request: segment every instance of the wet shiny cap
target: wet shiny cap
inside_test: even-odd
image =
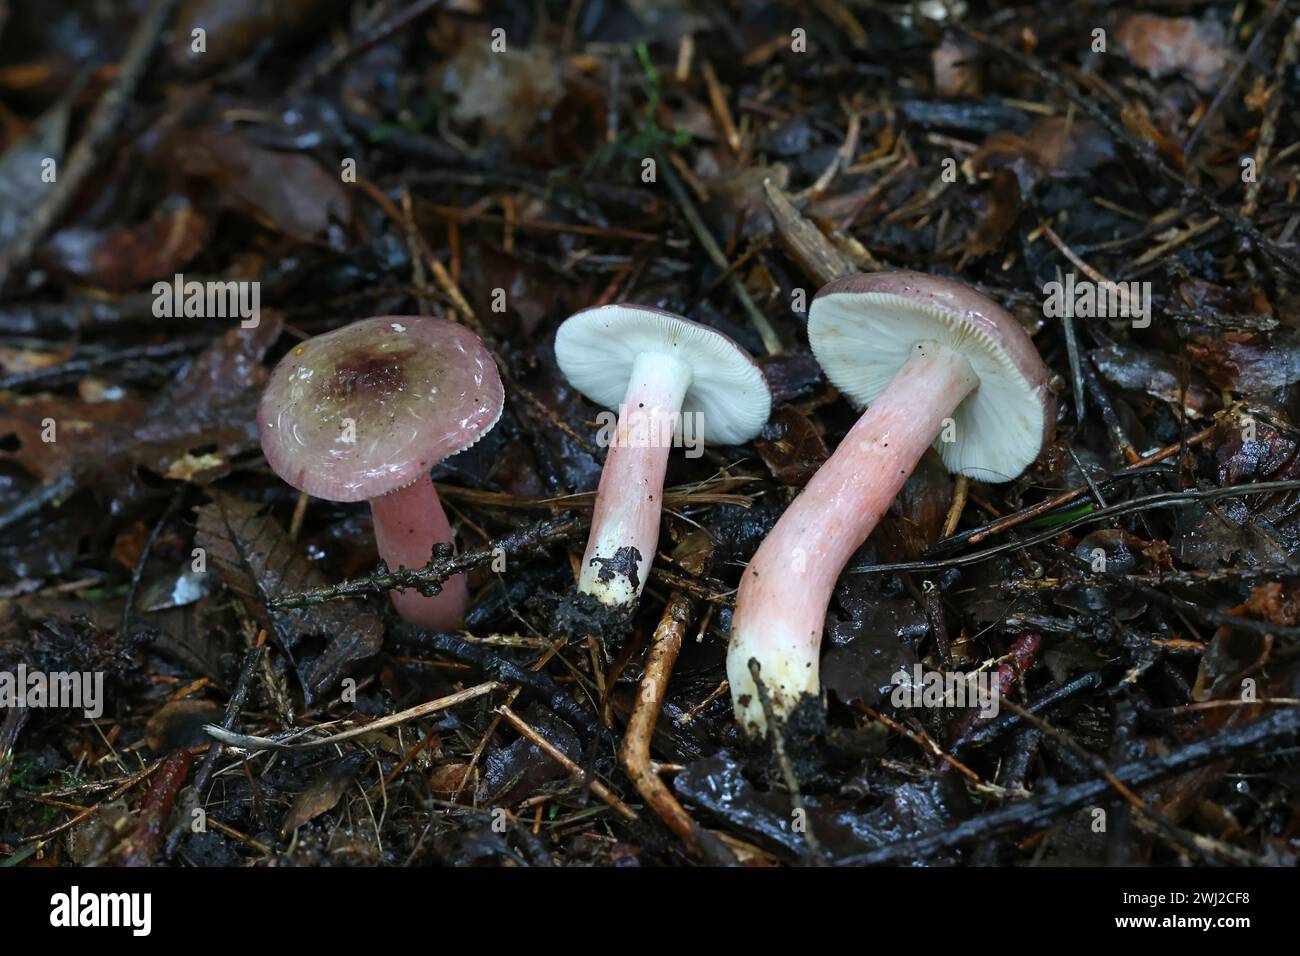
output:
[[[386,316],[362,320],[303,342],[285,356],[272,373],[257,410],[262,447],[271,469],[291,486],[328,501],[354,501],[375,498],[407,486],[443,460],[471,446],[495,426],[503,408],[504,392],[493,357],[478,336],[454,322],[426,317]]]
[[[814,354],[830,381],[858,407],[870,405],[887,389],[918,343],[934,342],[963,354],[979,378],[979,386],[954,412],[955,436],[953,441],[937,441],[935,446],[949,471],[987,482],[1006,482],[1018,476],[1036,457],[1055,429],[1055,399],[1048,385],[1048,372],[1028,334],[1010,313],[974,289],[951,279],[910,271],[847,275],[819,290],[809,310],[808,336]]]

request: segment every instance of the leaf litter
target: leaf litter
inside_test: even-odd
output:
[[[1108,53],[1079,46],[1095,25],[1082,10],[916,13],[846,4],[746,4],[725,18],[657,0],[509,14],[507,56],[491,54],[493,20],[475,4],[390,3],[354,20],[329,1],[268,5],[182,3],[169,35],[143,18],[130,38],[94,4],[44,19],[19,4],[0,32],[4,60],[33,68],[0,75],[0,670],[102,670],[105,714],[11,709],[0,723],[0,854],[14,863],[678,865],[697,863],[1296,863],[1300,833],[1295,787],[1300,624],[1297,391],[1295,26],[1254,8],[1107,15]],[[1020,316],[1056,377],[1057,436],[1024,477],[1004,485],[956,482],[928,458],[838,583],[820,662],[826,699],[786,727],[787,761],[739,736],[722,667],[738,575],[763,536],[855,420],[810,356],[804,328],[810,294],[838,273],[916,267],[973,284]],[[435,472],[469,565],[474,602],[461,634],[416,633],[391,617],[364,507],[298,499],[261,461],[254,410],[271,365],[298,341],[366,315],[450,316],[484,333],[507,378],[507,410],[489,438]],[[623,299],[674,309],[730,334],[757,355],[776,399],[770,425],[752,446],[672,456],[660,550],[639,613],[619,622],[571,597],[574,569],[600,468],[594,408],[562,380],[550,347],[556,324],[576,308]],[[1150,282],[1153,321],[1046,316],[1043,288],[1066,271],[1100,284]],[[179,273],[203,281],[258,282],[264,308],[250,329],[229,314],[158,318],[151,284]],[[988,672],[1007,708],[987,722],[956,706],[900,707],[898,674],[916,667]],[[619,749],[649,680],[663,678],[647,745],[664,790],[643,798]],[[1095,835],[1086,808],[1121,802],[1098,761],[1162,822]],[[677,662],[655,673],[647,651],[671,608],[684,609]],[[180,836],[167,821],[187,807],[207,806],[222,826]],[[62,50],[72,29],[98,72],[75,76]],[[50,156],[72,174],[63,187],[41,181],[37,161]],[[112,752],[138,750],[147,770],[123,779]],[[435,588],[453,559],[435,554],[420,583]],[[206,56],[185,43],[194,22],[210,22]],[[389,808],[377,826],[366,805],[382,792]],[[814,55],[791,49],[797,27]]]

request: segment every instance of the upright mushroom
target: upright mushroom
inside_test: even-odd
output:
[[[390,567],[422,568],[429,562],[435,545],[452,543],[452,531],[429,476],[433,466],[474,444],[496,424],[503,408],[504,392],[493,357],[476,335],[453,322],[425,317],[385,316],[362,320],[308,340],[297,346],[275,367],[259,404],[258,419],[263,451],[273,471],[292,486],[315,497],[338,502],[370,500],[378,553]],[[440,593],[427,597],[412,589],[391,592],[392,602],[403,618],[417,625],[443,630],[459,626],[469,598],[464,574],[444,581]]]
[[[767,724],[748,664],[756,658],[776,715],[788,715],[803,694],[818,694],[820,639],[834,586],[847,561],[868,537],[928,447],[935,446],[948,469],[985,482],[1008,482],[1034,461],[1054,428],[1055,402],[1047,384],[1048,373],[1028,336],[1014,317],[986,297],[955,281],[912,271],[846,276],[827,285],[816,296],[809,313],[809,339],[816,357],[833,385],[866,411],[766,536],[743,574],[733,618],[727,668],[737,721],[748,731],[764,732]]]
[[[555,353],[560,368],[570,383],[592,401],[619,412],[598,488],[591,530],[580,573],[579,589],[609,606],[631,609],[639,598],[657,547],[664,478],[671,446],[682,441],[684,419],[702,442],[737,445],[753,438],[768,420],[771,398],[765,380],[749,355],[728,336],[669,312],[639,305],[615,304],[583,310],[569,317],[556,332]]]

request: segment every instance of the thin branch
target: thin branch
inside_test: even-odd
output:
[[[382,567],[369,575],[335,584],[292,593],[270,601],[270,609],[307,607],[346,597],[355,597],[398,589],[413,588],[424,595],[438,594],[442,582],[456,575],[490,563],[503,555],[511,556],[548,547],[575,538],[585,530],[588,521],[575,517],[565,516],[544,521],[491,542],[483,547],[453,555],[434,556],[424,568],[389,570]]]
[[[908,837],[867,852],[834,860],[836,865],[857,866],[926,860],[962,845],[1028,829],[1045,827],[1065,814],[1103,799],[1113,786],[1106,779],[1098,778],[1061,788],[964,821],[951,828]],[[1300,732],[1300,708],[1290,708],[1242,727],[1234,727],[1165,754],[1132,762],[1113,770],[1113,777],[1130,788],[1140,787],[1180,772],[1222,760],[1252,754],[1265,754],[1294,741]]]
[[[1300,264],[1293,253],[1281,248],[1252,224],[1215,199],[1181,173],[1166,164],[1152,145],[1133,136],[1118,122],[1096,104],[1096,97],[1086,95],[1071,82],[1045,66],[1036,58],[1025,54],[993,37],[969,28],[962,27],[963,32],[1034,73],[1040,80],[1059,92],[1102,125],[1117,142],[1121,142],[1151,170],[1179,187],[1185,197],[1196,199],[1217,215],[1239,235],[1269,256],[1280,268],[1294,277],[1300,278]]]

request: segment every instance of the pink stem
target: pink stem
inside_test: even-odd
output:
[[[409,486],[370,500],[376,542],[379,554],[391,570],[423,568],[429,561],[435,544],[453,542],[452,530],[427,472]],[[412,589],[390,591],[390,596],[397,611],[405,620],[422,627],[445,631],[459,628],[468,603],[467,575],[459,574],[443,582],[441,592],[429,598]]]
[[[579,589],[614,607],[630,607],[636,604],[656,553],[667,462],[680,421],[680,409],[691,378],[690,366],[671,356],[647,353],[636,360],[598,487],[592,526],[580,573]]]
[[[852,555],[866,540],[948,418],[979,382],[966,358],[952,350],[930,343],[918,346],[879,399],[860,418],[837,449],[786,510],[747,566],[738,592],[726,667],[737,717],[741,727],[762,732],[767,725],[748,665],[756,657],[776,714],[785,716],[805,693],[819,693],[819,649],[827,609],[839,575]]]

